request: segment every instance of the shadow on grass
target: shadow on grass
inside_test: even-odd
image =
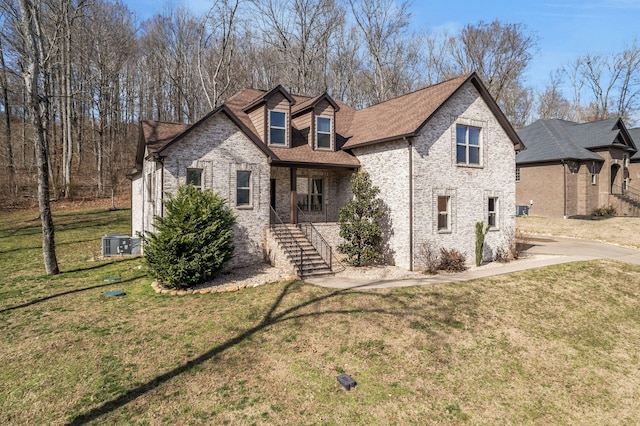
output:
[[[87,243],[94,242],[97,244],[101,244],[101,240],[92,238],[93,239],[77,240],[56,242],[56,247],[75,244],[80,243]],[[38,250],[42,249],[41,243],[40,245],[25,247],[21,247],[10,249],[4,251],[0,250],[0,254],[5,254],[15,252],[33,250],[38,249]]]
[[[139,259],[141,257],[136,255],[137,256],[133,256],[120,259],[113,259],[105,263],[98,264],[85,267],[78,268],[70,270],[64,270],[60,272],[63,274],[67,274],[80,272],[98,269],[102,268],[106,266],[117,264],[128,262]]]
[[[92,422],[107,414],[115,411],[176,377],[185,373],[249,338],[258,332],[264,330],[273,325],[287,321],[322,315],[364,313],[370,313],[395,314],[383,309],[362,309],[356,308],[350,309],[330,310],[321,312],[303,313],[294,314],[299,310],[308,306],[357,290],[357,288],[345,289],[340,289],[326,295],[313,298],[276,314],[278,308],[287,295],[295,286],[299,285],[299,281],[292,281],[286,285],[260,323],[178,367],[156,377],[126,392],[120,396],[73,418],[67,425],[81,425]],[[403,308],[399,311],[406,316],[408,308],[405,303],[399,301]],[[377,295],[384,298],[395,296],[387,295]],[[376,293],[366,293],[370,295]]]
[[[141,275],[139,276],[135,276],[126,280],[120,281],[110,282],[93,286],[82,288],[70,290],[52,295],[36,299],[22,304],[9,307],[8,308],[0,309],[0,313],[3,313],[19,309],[28,307],[36,304],[67,295],[86,291],[104,287],[117,285],[119,284],[123,284],[134,281],[141,278],[143,278],[147,275]]]
[[[96,228],[96,217],[87,217],[90,215],[100,215],[105,216],[98,226],[102,227],[107,226],[122,220],[118,215],[108,213],[116,213],[116,211],[110,211],[106,210],[87,214],[69,215],[61,215],[65,219],[60,221],[59,215],[54,215],[54,226],[56,232],[62,232],[70,230],[76,230],[86,228]],[[42,232],[41,225],[38,218],[38,222],[15,228],[12,228],[1,231],[0,239],[12,238],[13,237],[36,235]],[[79,217],[75,220],[73,220],[75,216]]]

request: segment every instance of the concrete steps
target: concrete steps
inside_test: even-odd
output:
[[[332,270],[309,241],[304,234],[296,225],[290,224],[277,224],[271,226],[273,234],[276,238],[281,249],[285,252],[287,257],[295,267],[299,272],[301,264],[301,278],[333,274]]]

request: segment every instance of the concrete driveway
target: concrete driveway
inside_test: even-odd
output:
[[[640,265],[640,251],[600,242],[556,237],[543,238],[531,237],[530,242],[531,247],[526,251],[527,255],[521,259],[507,263],[499,263],[495,262],[478,267],[473,267],[464,272],[451,274],[444,273],[433,276],[413,274],[411,277],[395,279],[384,279],[380,280],[358,277],[356,273],[306,279],[307,282],[325,287],[343,289],[371,289],[416,286],[440,283],[460,282],[488,277],[569,262],[599,259],[609,259],[633,264]]]

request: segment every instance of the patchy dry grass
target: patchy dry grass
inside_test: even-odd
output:
[[[536,216],[517,217],[517,228],[526,234],[577,238],[595,240],[633,248],[640,248],[640,233],[636,232],[640,225],[640,218],[619,217],[605,218],[600,217],[576,219],[549,218]]]
[[[56,277],[43,277],[36,229],[20,218],[0,218],[0,374],[0,424],[294,424],[460,424],[634,424],[640,416],[640,268],[608,261],[569,264],[461,284],[374,291],[338,291],[315,287],[298,281],[274,284],[233,293],[176,297],[152,293],[139,258],[88,263],[92,251],[99,249],[99,237],[107,231],[126,232],[126,212],[93,211],[58,214],[61,267],[66,272]],[[341,389],[335,377],[346,371],[359,383],[351,393]],[[123,298],[105,298],[102,293],[115,287],[127,291]],[[119,284],[105,284],[104,277],[121,276]]]

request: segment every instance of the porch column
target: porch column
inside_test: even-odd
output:
[[[297,224],[297,207],[296,209],[297,203],[297,167],[290,167],[290,224]]]

